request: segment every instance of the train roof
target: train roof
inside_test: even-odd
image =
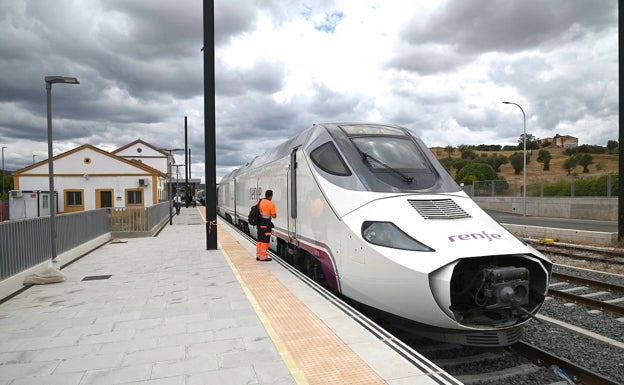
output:
[[[304,145],[311,138],[316,138],[320,131],[326,131],[333,132],[340,129],[339,127],[345,125],[365,125],[391,127],[402,131],[408,135],[413,135],[410,131],[405,128],[397,126],[379,123],[363,122],[332,122],[328,123],[317,123],[302,132],[296,136],[282,143],[268,151],[256,157],[244,166],[238,169],[233,171],[233,175],[228,174],[229,177],[233,177],[239,173],[245,171],[270,163],[289,155],[293,149]]]
[[[318,123],[304,130],[294,137],[259,155],[242,167],[223,177],[221,181],[231,180],[250,171],[287,157],[300,146],[304,152],[313,151],[330,139],[339,148],[340,154],[353,172],[353,176],[347,178],[324,171],[324,177],[337,185],[354,190],[389,192],[424,191],[428,192],[455,191],[461,190],[422,141],[412,131],[400,126],[369,122],[338,122],[334,123]],[[414,145],[415,157],[408,160],[410,166],[394,168],[374,159],[369,153],[363,160],[361,151],[353,144],[358,141],[370,146],[369,142],[362,142],[359,138],[379,137],[386,136],[390,142],[410,138]],[[369,157],[375,162],[382,165],[373,170],[367,161]],[[396,149],[405,151],[409,149],[400,144]],[[402,165],[406,165],[405,161],[398,161]]]

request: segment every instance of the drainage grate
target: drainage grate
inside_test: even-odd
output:
[[[99,280],[103,280],[108,279],[113,275],[96,275],[92,276],[85,276],[82,280],[82,281]]]

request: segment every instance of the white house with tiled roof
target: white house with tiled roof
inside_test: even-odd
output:
[[[151,206],[168,199],[166,188],[166,178],[168,155],[141,141],[136,141],[111,153],[86,144],[54,157],[54,183],[58,196],[58,213],[66,213],[108,207],[114,208]],[[14,189],[20,191],[49,191],[48,161],[45,160],[14,172]],[[128,155],[133,152],[142,156],[145,150],[147,157],[132,157]]]
[[[113,151],[110,153],[125,159],[138,161],[160,171],[165,174],[169,173],[169,154],[164,150],[159,149],[140,139],[138,139]]]

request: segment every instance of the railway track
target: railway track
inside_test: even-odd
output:
[[[554,384],[618,385],[618,382],[532,344],[522,341],[503,349],[478,349],[456,345],[415,342],[409,336],[399,337],[407,339],[407,343],[437,365],[466,385]]]
[[[523,341],[506,348],[492,349],[475,348],[432,341],[395,328],[384,321],[376,319],[362,310],[363,315],[361,324],[388,344],[394,344],[402,354],[422,355],[463,383],[475,385],[546,384],[558,385],[567,384],[608,385],[623,385],[611,377],[594,371],[562,356],[557,355],[527,341]],[[351,305],[343,303],[340,299],[319,286],[315,290],[342,309],[350,309]],[[299,274],[301,279],[308,279],[307,285],[316,285],[275,253],[271,253],[272,258],[295,274]],[[557,279],[573,281],[579,278],[557,273]],[[253,239],[230,224],[230,228],[234,229],[247,239],[253,243]],[[359,313],[355,308],[353,317],[357,319],[355,313]],[[570,349],[579,349],[571,344]]]
[[[624,286],[561,273],[553,272],[551,277],[557,281],[551,284],[547,295],[569,302],[587,306],[598,310],[607,311],[624,317]],[[575,286],[561,290],[554,288],[560,285],[568,286],[573,283]],[[574,291],[582,291],[584,294],[575,294]],[[595,297],[609,298],[604,300],[595,299]]]
[[[589,247],[577,245],[563,244],[547,245],[531,240],[527,240],[534,248],[548,256],[559,257],[566,259],[584,261],[592,263],[603,263],[617,266],[624,267],[624,251],[620,249],[610,248],[605,248]]]

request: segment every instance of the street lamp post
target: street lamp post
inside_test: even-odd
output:
[[[523,109],[519,104],[512,102],[505,101],[502,103],[516,105],[522,111],[523,117],[523,216],[526,216],[526,189],[527,185],[526,154],[526,118],[525,113]]]
[[[5,191],[4,176],[5,173],[4,168],[5,168],[4,163],[4,149],[8,147],[7,146],[3,146],[1,147],[2,151],[2,192],[0,195],[1,198],[3,196]]]
[[[174,164],[173,166],[177,167],[176,168],[176,195],[178,194],[179,186],[179,167],[183,165],[180,165]],[[186,193],[185,191],[185,195],[186,197]]]
[[[36,154],[33,154],[32,157],[32,164],[35,164],[36,162]]]
[[[168,170],[168,182],[169,186],[168,190],[169,208],[169,221],[170,227],[172,224],[172,203],[173,205],[172,196],[172,167],[175,159],[172,157],[172,152],[176,151],[180,151],[184,150],[179,148],[167,149],[162,148],[158,150],[165,151],[169,151]]]
[[[56,244],[55,214],[56,208],[55,201],[54,178],[52,139],[52,128],[51,105],[51,91],[53,83],[74,84],[79,84],[78,79],[74,77],[54,76],[47,76],[44,78],[45,82],[47,107],[47,124],[48,146],[49,185],[50,203],[50,223],[51,245],[51,261],[55,264],[57,255]],[[33,164],[34,162],[34,154],[33,156]]]

